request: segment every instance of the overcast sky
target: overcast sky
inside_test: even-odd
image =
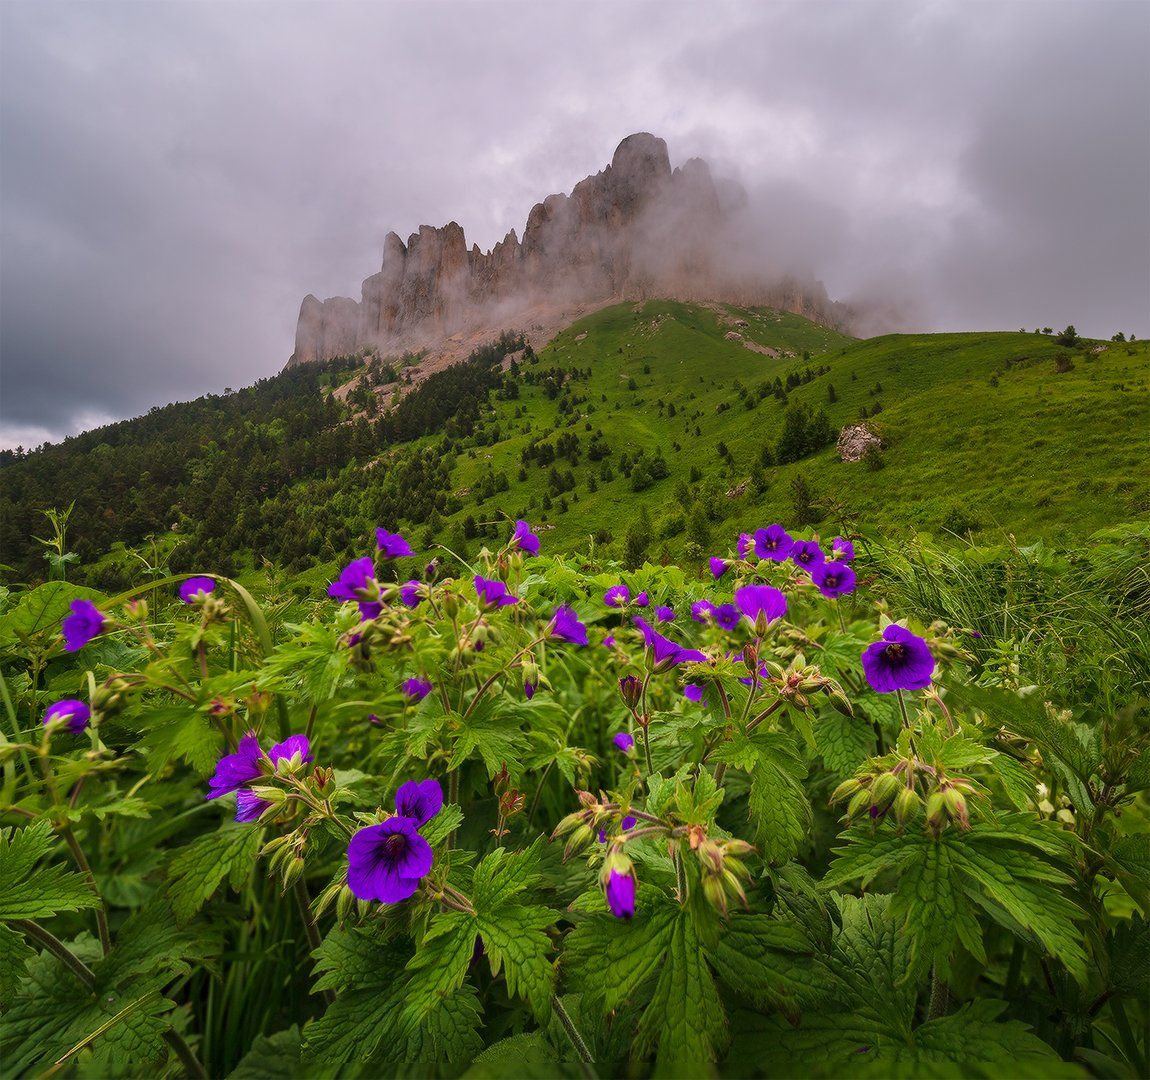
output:
[[[697,154],[745,185],[771,239],[770,260],[813,270],[834,297],[896,304],[910,325],[928,329],[1004,329],[1073,323],[1091,336],[1150,329],[1150,5],[1139,1],[910,3],[503,3],[60,2],[1,0],[0,13],[0,445],[32,445],[171,401],[246,383],[279,370],[292,351],[296,315],[304,294],[359,296],[360,280],[378,269],[383,235],[455,219],[485,249],[514,226],[520,233],[532,203],[603,167],[622,136],[646,129],[667,139],[673,165]]]

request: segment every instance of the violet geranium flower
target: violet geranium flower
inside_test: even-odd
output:
[[[61,628],[67,652],[76,652],[101,633],[107,618],[90,600],[76,599],[70,603],[70,614],[63,618]]]
[[[62,722],[71,733],[78,734],[88,726],[91,714],[88,705],[78,699],[65,699],[56,702],[48,707],[43,718],[43,724],[47,725],[54,722]]]
[[[430,681],[416,677],[406,679],[402,684],[401,689],[404,697],[409,704],[416,704],[428,696],[433,689],[433,685]]]
[[[787,607],[786,596],[779,590],[769,585],[748,585],[737,589],[734,595],[735,602],[740,612],[755,626],[756,632],[762,634],[771,622],[785,614]]]
[[[732,631],[737,628],[740,621],[740,614],[738,608],[733,604],[727,603],[712,607],[712,614],[716,624],[725,630]]]
[[[737,551],[739,558],[745,560],[753,548],[754,542],[754,538],[749,533],[741,533],[737,542]]]
[[[811,573],[812,580],[824,597],[835,598],[853,592],[856,584],[856,575],[852,567],[845,561],[827,561],[815,567]]]
[[[609,607],[616,608],[626,604],[630,598],[630,590],[625,584],[610,587],[604,594],[603,599],[604,604]]]
[[[186,604],[191,604],[200,602],[214,590],[216,582],[211,578],[204,576],[195,576],[182,581],[178,589],[179,598]]]
[[[662,622],[673,622],[675,619],[675,613],[672,607],[665,605],[656,607],[655,614],[657,621]]]
[[[715,580],[721,579],[726,572],[729,566],[728,562],[724,559],[712,556],[709,560],[709,567],[712,575]]]
[[[273,766],[278,766],[281,761],[285,761],[296,767],[313,760],[313,756],[310,750],[310,741],[306,735],[299,734],[290,736],[286,739],[272,746],[268,753],[268,757]]]
[[[209,782],[209,790],[208,799],[216,799],[223,795],[237,790],[251,781],[260,777],[262,773],[260,762],[263,755],[257,736],[250,731],[240,741],[235,752],[221,757],[214,773]]]
[[[612,868],[606,883],[605,892],[608,905],[613,915],[618,918],[629,919],[633,917],[635,909],[636,881],[633,873],[623,874]]]
[[[617,732],[612,736],[612,741],[616,748],[625,753],[630,751],[634,744],[634,738],[629,732]]]
[[[690,701],[697,704],[703,702],[705,689],[702,685],[692,684],[686,684],[683,688],[683,695]]]
[[[715,608],[714,604],[710,600],[703,599],[692,603],[690,608],[692,621],[704,623],[714,614]]]
[[[496,579],[488,579],[479,575],[475,575],[474,582],[477,597],[484,606],[493,607],[508,606],[517,603],[519,598],[510,593],[505,583]]]
[[[881,694],[899,690],[913,690],[925,688],[930,684],[936,661],[924,640],[902,626],[892,623],[885,628],[882,640],[869,645],[860,656],[867,681],[873,690]]]
[[[757,558],[779,562],[783,562],[791,555],[795,542],[791,536],[777,523],[755,531],[754,550]]]
[[[412,579],[406,582],[400,589],[400,600],[407,608],[416,608],[421,601],[421,583],[417,580]]]
[[[588,645],[587,629],[585,625],[580,622],[575,612],[571,607],[564,605],[556,609],[548,628],[549,636],[563,642],[583,646]]]
[[[540,541],[527,522],[522,520],[517,520],[509,543],[511,547],[516,547],[532,556],[538,555],[540,548]]]
[[[813,541],[799,541],[794,542],[790,555],[793,562],[798,566],[810,572],[816,566],[821,564],[826,560],[826,556],[819,545]]]
[[[272,805],[269,801],[260,798],[248,789],[242,788],[237,791],[237,805],[235,817],[235,821],[239,823],[248,823],[258,820],[267,808]]]
[[[349,563],[340,573],[337,579],[330,584],[327,591],[330,598],[339,600],[358,602],[362,620],[377,618],[383,607],[378,601],[378,584],[374,576],[374,564],[371,556],[366,556]]]
[[[426,839],[418,833],[416,820],[403,816],[396,816],[376,825],[361,828],[351,838],[348,845],[348,886],[358,899],[395,903],[409,898],[416,892],[423,877],[430,872],[433,861],[432,848]]]
[[[682,646],[657,632],[642,617],[634,616],[633,623],[642,632],[646,646],[653,651],[656,670],[665,670],[680,663],[705,661],[706,657],[702,652]]]
[[[417,826],[422,825],[437,815],[442,808],[444,800],[442,788],[439,782],[433,778],[422,781],[408,781],[399,786],[395,796],[395,804],[397,813],[414,821]]]
[[[842,537],[836,537],[832,542],[832,550],[834,554],[839,560],[847,562],[852,561],[855,557],[855,549],[853,543],[849,540]]]
[[[404,537],[398,533],[390,533],[381,528],[376,528],[377,545],[382,555],[387,558],[395,558],[413,555],[413,551]]]

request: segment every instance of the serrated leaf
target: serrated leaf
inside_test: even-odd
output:
[[[43,918],[67,911],[76,911],[100,906],[101,902],[84,876],[59,865],[51,865],[35,868],[35,864],[56,845],[56,837],[49,823],[41,820],[25,828],[0,829],[0,919],[6,920]]]
[[[0,922],[0,1001],[11,1001],[22,977],[28,960],[37,954],[26,944],[22,935]]]
[[[239,888],[247,878],[255,864],[262,838],[262,829],[246,824],[228,824],[218,831],[201,836],[177,853],[169,867],[167,893],[178,921],[182,923],[191,919],[215,893],[227,877],[233,890]]]
[[[301,1038],[299,1027],[294,1026],[270,1036],[258,1036],[239,1064],[229,1075],[228,1080],[281,1080],[285,1077],[299,1076],[303,1073]]]

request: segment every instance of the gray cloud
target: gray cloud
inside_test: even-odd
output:
[[[978,329],[1074,323],[1088,334],[1150,331],[1150,6],[1136,2],[690,4],[490,3],[8,3],[0,11],[0,400],[6,444],[30,443],[275,372],[291,352],[295,314],[305,293],[358,295],[360,280],[378,267],[383,235],[455,219],[484,248],[524,222],[532,202],[602,167],[624,134],[648,129],[667,139],[674,163],[699,154],[747,188],[766,264],[816,273],[834,297],[871,299],[918,329]]]

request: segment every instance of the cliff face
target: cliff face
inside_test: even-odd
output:
[[[539,318],[540,308],[658,297],[768,305],[793,311],[830,325],[842,326],[846,313],[830,303],[820,284],[771,281],[753,271],[733,269],[725,251],[728,221],[707,164],[697,158],[672,171],[665,141],[643,132],[623,139],[606,169],[577,183],[569,195],[555,194],[531,208],[521,242],[513,230],[488,253],[466,245],[463,229],[453,221],[439,229],[424,225],[404,243],[393,231],[385,239],[381,270],[364,280],[360,299],[306,297],[301,305],[292,364],[327,359],[370,346],[384,353],[431,347],[454,335],[522,328],[515,319]]]

